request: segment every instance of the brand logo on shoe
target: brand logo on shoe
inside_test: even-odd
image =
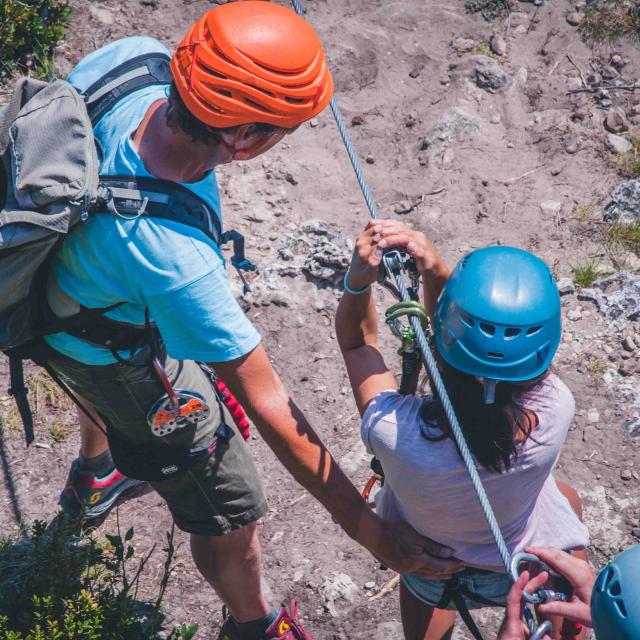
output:
[[[286,632],[290,630],[290,625],[284,620],[282,620],[279,625],[278,632],[280,636],[284,635]]]
[[[171,466],[163,467],[161,470],[162,474],[167,475],[173,474],[177,472],[179,470],[178,466],[174,465],[169,465]]]
[[[88,501],[90,505],[94,505],[100,500],[101,496],[101,492],[98,491],[91,494]]]

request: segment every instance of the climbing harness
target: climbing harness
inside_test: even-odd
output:
[[[442,405],[460,454],[464,461],[504,566],[507,573],[511,576],[511,556],[490,503],[446,389],[418,315],[411,314],[407,318],[415,333],[415,342],[432,384],[434,390]],[[329,104],[346,150],[365,200],[372,218],[377,220],[381,217],[366,179],[359,159],[337,100],[334,94]],[[413,281],[408,288],[404,278],[406,260],[398,250],[384,252],[383,261],[386,277],[395,282],[394,288],[400,300],[406,302],[412,302],[410,290],[414,285]],[[525,608],[524,613],[526,624],[534,635],[532,640],[539,640],[544,634],[540,635],[547,623],[538,627],[533,614],[529,609]],[[300,0],[291,0],[295,10],[301,17],[305,16]]]

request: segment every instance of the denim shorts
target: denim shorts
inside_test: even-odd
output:
[[[468,609],[477,609],[492,606],[502,607],[506,606],[506,598],[512,584],[511,578],[505,573],[477,569],[468,567],[455,575],[454,579],[458,585]],[[401,579],[405,586],[413,596],[431,606],[443,609],[455,610],[456,607],[452,599],[445,598],[445,588],[452,581],[431,580],[409,575],[402,575]],[[474,599],[475,595],[479,600]]]

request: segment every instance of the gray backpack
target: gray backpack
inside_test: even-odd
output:
[[[235,231],[222,235],[218,217],[206,202],[181,185],[163,180],[125,176],[99,176],[99,152],[93,132],[94,125],[123,98],[148,85],[170,83],[169,59],[163,54],[151,53],[130,60],[116,67],[97,81],[82,95],[68,82],[61,80],[47,83],[27,78],[19,80],[9,103],[0,109],[0,347],[10,358],[11,392],[15,397],[25,428],[28,445],[33,439],[33,427],[23,377],[22,358],[36,359],[35,346],[45,334],[64,331],[98,345],[122,350],[140,338],[126,325],[124,329],[103,315],[117,305],[101,309],[80,308],[79,313],[63,320],[51,317],[46,301],[46,286],[51,258],[72,227],[93,213],[110,213],[128,217],[145,216],[170,219],[201,229],[217,244],[233,239],[236,251],[231,263],[239,269],[255,268],[244,258],[242,238]]]

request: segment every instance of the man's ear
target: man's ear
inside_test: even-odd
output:
[[[234,135],[235,141],[240,142],[246,141],[247,139],[251,139],[255,136],[257,129],[256,125],[252,123],[248,124],[239,125],[235,130]]]

